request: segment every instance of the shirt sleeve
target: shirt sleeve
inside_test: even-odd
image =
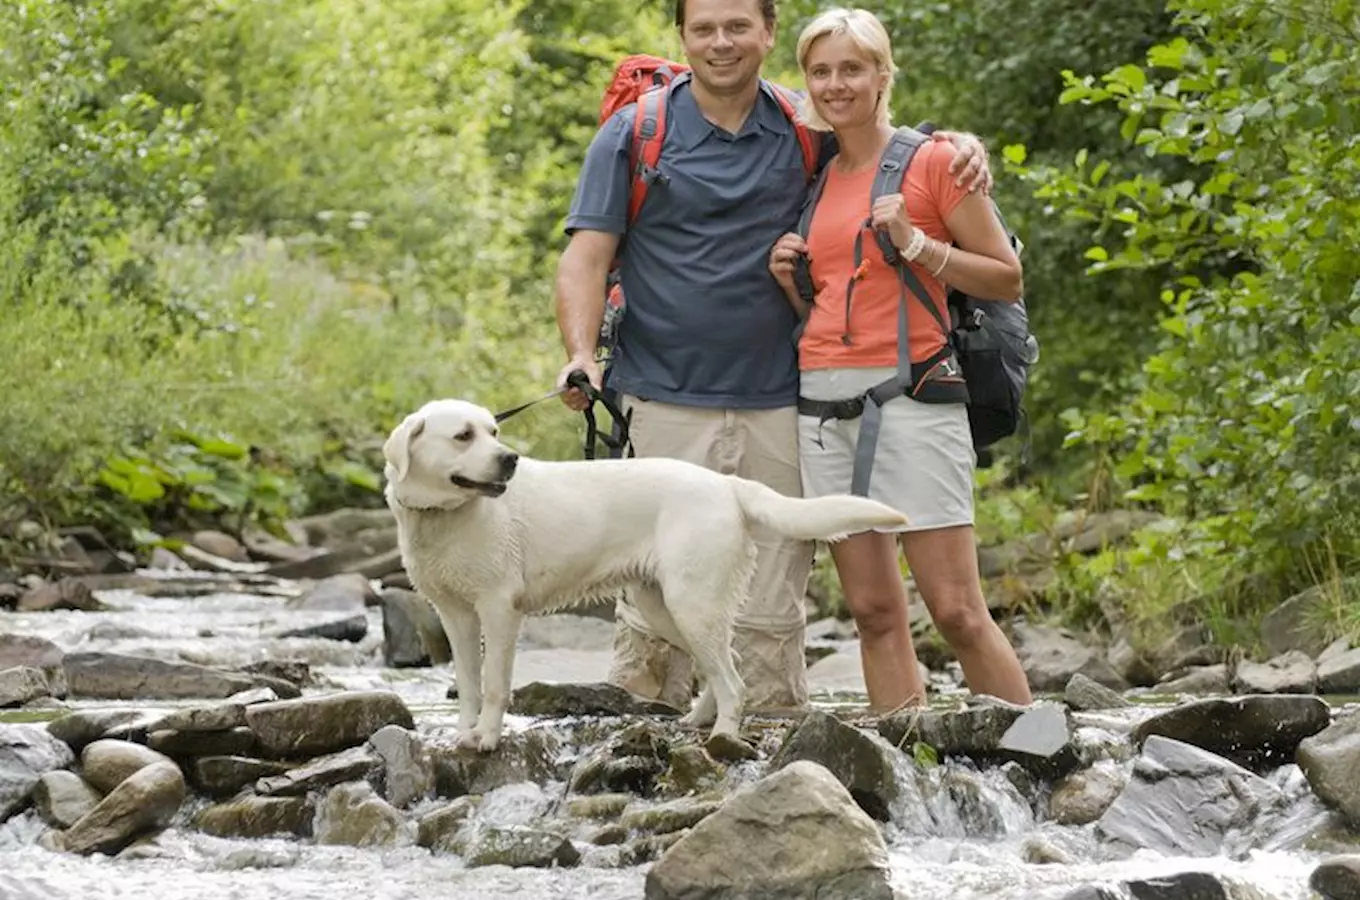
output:
[[[931,140],[917,152],[925,155],[926,186],[931,200],[943,225],[955,208],[968,194],[966,186],[955,184],[955,177],[949,173],[949,168],[957,149],[952,142]]]
[[[627,231],[630,185],[629,156],[632,137],[634,109],[631,104],[609,118],[597,132],[588,148],[565,224],[567,235],[582,229],[621,235]]]

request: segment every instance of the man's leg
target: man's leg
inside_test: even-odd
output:
[[[805,654],[806,611],[805,599],[815,546],[810,542],[784,540],[774,535],[756,533],[758,553],[749,599],[736,620],[734,645],[739,655],[739,671],[747,690],[747,710],[805,709],[808,701]],[[787,496],[802,497],[802,491],[797,446],[797,413],[795,407],[735,412],[737,447],[736,474],[765,484]]]
[[[623,593],[616,604],[613,656],[608,681],[641,696],[662,700],[684,711],[690,704],[694,674],[692,662],[686,654],[653,634],[637,610],[630,592],[655,589],[640,586]],[[641,401],[628,395],[622,399],[624,410],[631,410],[630,435],[636,456],[676,458],[715,469],[714,450],[722,441],[726,418],[722,410],[686,407],[652,401]]]

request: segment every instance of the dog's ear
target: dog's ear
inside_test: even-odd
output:
[[[383,449],[385,460],[395,468],[395,480],[400,481],[405,478],[410,464],[410,444],[424,429],[426,423],[424,417],[414,414],[408,416],[391,434],[385,443]]]

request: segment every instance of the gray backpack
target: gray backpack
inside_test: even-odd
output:
[[[1038,343],[1029,330],[1025,300],[1015,302],[983,300],[952,289],[948,292],[949,321],[945,320],[912,269],[900,260],[887,233],[878,230],[874,235],[886,262],[899,272],[898,372],[856,399],[828,402],[799,399],[800,412],[824,419],[863,417],[856,452],[851,492],[866,496],[881,419],[881,406],[890,399],[905,394],[923,403],[966,403],[973,445],[981,460],[989,458],[991,445],[1017,431],[1024,417],[1022,403],[1030,366],[1038,360]],[[918,148],[929,139],[927,124],[918,129],[899,127],[883,151],[865,210],[880,196],[901,191],[906,172]],[[944,348],[929,360],[911,364],[908,339],[909,295],[917,300],[916,308],[931,314],[947,338]],[[806,239],[827,176],[825,167],[811,190],[796,229]],[[795,269],[795,282],[803,299],[811,305],[816,296],[804,258]],[[854,261],[857,267],[863,260],[863,229],[855,238]],[[1023,246],[996,210],[1018,255]],[[847,340],[854,280],[847,285]]]

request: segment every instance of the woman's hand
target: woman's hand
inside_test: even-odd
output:
[[[794,273],[798,258],[807,254],[807,245],[803,238],[797,234],[791,232],[783,235],[774,244],[769,257],[769,270],[774,278],[787,291],[795,290]]]
[[[875,230],[887,230],[893,243],[900,250],[907,248],[916,230],[909,220],[906,212],[905,199],[901,192],[893,192],[878,198],[871,208],[870,223]]]

